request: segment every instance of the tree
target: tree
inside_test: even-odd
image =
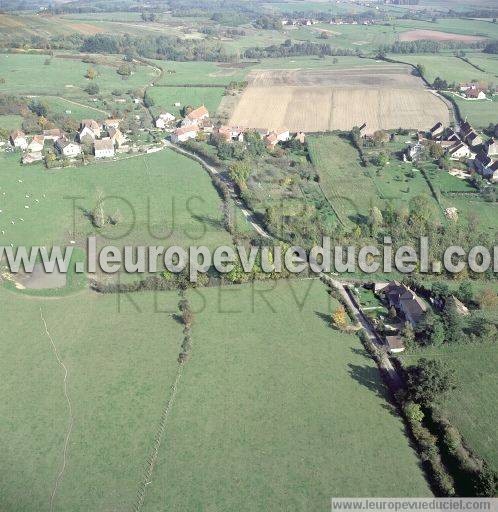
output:
[[[372,236],[373,235],[375,235],[380,227],[383,225],[384,221],[382,214],[379,208],[375,206],[371,208],[369,216],[369,224]]]
[[[424,415],[423,411],[421,409],[420,404],[418,404],[413,402],[409,402],[405,405],[404,410],[406,416],[411,422],[420,423],[423,421]]]
[[[91,67],[90,66],[87,70],[85,77],[91,80],[93,80],[97,75],[97,73],[95,69]]]
[[[250,175],[251,169],[247,161],[241,161],[239,162],[235,162],[230,165],[229,169],[229,173],[232,180],[240,187],[245,185],[246,181]]]
[[[419,75],[422,76],[425,74],[425,68],[422,64],[418,63],[416,67],[417,70]]]
[[[388,140],[388,133],[382,130],[378,130],[373,133],[372,138],[373,141],[375,145],[379,145],[382,144]]]
[[[472,285],[470,281],[465,281],[461,283],[460,284],[457,293],[458,298],[463,302],[467,304],[468,304],[473,301],[473,292]]]
[[[341,330],[345,329],[347,325],[347,315],[345,309],[342,305],[339,305],[332,314],[331,321],[332,321],[332,325],[336,327]]]
[[[144,95],[144,106],[147,108],[154,106],[155,102],[151,96],[150,96],[147,91]]]
[[[94,208],[91,213],[91,218],[92,222],[95,227],[100,228],[104,227],[106,222],[104,210],[103,205],[103,195],[101,191],[97,191],[97,199],[96,204]]]
[[[100,89],[98,85],[94,83],[90,83],[84,90],[90,95],[96,95],[99,93]]]
[[[456,389],[456,384],[453,370],[449,368],[446,364],[439,361],[421,358],[416,366],[412,366],[407,369],[407,386],[410,397],[416,402],[426,406],[430,406],[443,397],[449,392]]]
[[[48,108],[46,104],[34,99],[28,105],[29,110],[38,116],[40,116],[47,117],[48,113]]]
[[[442,313],[445,325],[445,341],[449,343],[455,343],[459,342],[462,338],[463,334],[463,321],[462,317],[457,308],[453,300],[451,298],[446,301],[446,303]]]
[[[487,310],[491,310],[495,308],[498,304],[498,296],[496,292],[491,288],[487,287],[478,295],[477,300],[481,309]]]
[[[117,70],[117,72],[119,75],[126,76],[130,76],[132,71],[130,66],[126,63],[122,63]]]
[[[401,330],[400,334],[404,343],[405,347],[409,349],[414,347],[415,345],[415,332],[411,323],[410,322],[406,322]]]
[[[440,318],[431,311],[429,310],[424,316],[422,320],[418,323],[415,330],[417,338],[422,345],[432,345],[439,346],[444,343],[446,335],[444,325]]]

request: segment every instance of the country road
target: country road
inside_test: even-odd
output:
[[[256,220],[253,213],[245,207],[242,202],[235,193],[233,182],[213,166],[209,164],[201,157],[192,152],[184,149],[168,140],[165,141],[165,146],[170,148],[177,152],[186,156],[200,163],[210,174],[217,175],[226,183],[230,190],[235,204],[242,212],[247,221],[248,221],[256,232],[261,236],[265,238],[271,238],[271,236]]]

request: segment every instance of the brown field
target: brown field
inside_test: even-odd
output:
[[[367,132],[371,133],[379,129],[407,128],[428,129],[438,121],[449,124],[449,112],[443,101],[425,88],[420,79],[410,74],[409,67],[395,65],[365,69],[335,70],[263,70],[251,72],[248,77],[250,84],[235,107],[230,119],[230,124],[253,128],[265,128],[274,129],[285,127],[292,131],[316,132],[347,129],[367,123]]]
[[[400,34],[400,41],[407,41],[430,40],[437,41],[451,41],[472,42],[476,42],[486,40],[486,37],[457,34],[430,30],[419,29],[417,30],[410,30]]]
[[[67,26],[75,31],[85,35],[93,35],[104,32],[103,28],[90,24],[86,23],[72,23],[67,25]]]

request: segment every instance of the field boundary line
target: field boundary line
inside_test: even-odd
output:
[[[143,506],[147,486],[151,483],[151,477],[157,461],[158,454],[162,441],[167,422],[168,417],[175,400],[179,383],[183,372],[184,364],[182,361],[178,367],[175,379],[171,387],[172,392],[165,405],[161,414],[159,425],[154,438],[154,443],[152,451],[147,459],[147,463],[142,480],[138,489],[135,503],[133,507],[133,512],[139,512]]]
[[[66,468],[68,447],[70,435],[71,435],[74,422],[74,418],[72,410],[72,404],[69,396],[67,383],[68,375],[68,370],[67,368],[61,359],[57,348],[53,339],[50,333],[41,307],[40,308],[40,315],[46,334],[50,341],[54,353],[58,363],[64,371],[63,387],[64,391],[64,395],[67,402],[69,415],[69,423],[64,442],[63,453],[63,462],[55,482],[50,499],[50,511],[53,511],[54,501],[58,488],[64,474]]]

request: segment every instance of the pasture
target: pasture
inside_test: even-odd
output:
[[[42,165],[20,166],[17,155],[1,156],[2,176],[0,192],[0,227],[4,232],[1,240],[16,245],[49,245],[67,243],[71,240],[82,241],[89,234],[96,233],[104,238],[113,239],[113,243],[137,243],[201,245],[213,246],[230,242],[230,237],[221,224],[220,200],[206,172],[196,163],[168,149],[145,156],[141,155],[116,161],[94,163],[83,167],[46,170]],[[114,196],[104,202],[105,214],[112,216],[119,212],[121,219],[117,225],[96,230],[87,217],[87,212],[95,207],[99,190],[105,197]]]
[[[102,64],[83,63],[79,56],[63,55],[51,58],[47,55],[35,54],[1,54],[0,59],[0,77],[5,78],[5,83],[0,83],[0,92],[17,95],[43,95],[88,98],[88,94],[83,90],[90,82],[97,84],[102,94],[109,94],[113,89],[127,90],[145,86],[157,75],[157,71],[148,66],[136,66],[135,72],[124,80],[117,72],[117,68],[122,61],[122,57],[106,57]],[[90,80],[85,77],[88,68],[94,68],[97,74],[96,79]]]
[[[313,132],[335,130],[348,130],[366,123],[368,134],[380,129],[407,128],[428,129],[438,121],[449,124],[449,113],[445,104],[437,97],[429,93],[418,78],[410,74],[407,67],[386,65],[367,69],[356,68],[339,70],[261,70],[251,72],[248,77],[250,85],[243,93],[231,116],[230,123],[251,128],[266,127],[273,129],[285,127],[293,131]]]
[[[496,81],[496,74],[498,74],[498,64],[494,68],[493,60],[489,60],[489,66],[483,68],[485,72],[479,70],[463,60],[456,57],[452,54],[448,53],[441,53],[437,54],[426,54],[412,55],[390,54],[390,58],[411,64],[415,66],[421,64],[424,68],[424,77],[431,85],[438,76],[450,83],[456,83],[456,84],[474,81],[480,82],[493,83]],[[473,63],[475,53],[468,57]]]
[[[490,100],[467,100],[455,97],[454,99],[459,108],[461,115],[464,119],[467,118],[470,123],[477,128],[486,128],[491,124],[497,124],[498,114],[498,97],[494,96],[492,101]]]
[[[123,295],[118,310],[118,295],[99,295],[86,291],[67,297],[50,300],[23,296],[0,287],[0,321],[3,327],[1,364],[3,399],[0,405],[2,424],[3,454],[0,462],[2,510],[25,512],[48,512],[59,472],[63,470],[63,455],[66,436],[69,432],[66,454],[66,463],[54,496],[54,512],[70,510],[76,512],[131,509],[162,411],[177,369],[176,361],[182,337],[181,327],[168,313],[177,311],[178,295],[174,293],[132,295],[133,304]],[[61,359],[68,371],[67,386],[73,417],[72,428],[63,386],[64,370],[58,363],[43,320]]]
[[[338,305],[331,300],[321,282],[306,280],[197,290],[188,294],[196,312],[192,332],[193,350],[181,380],[150,485],[146,489],[143,512],[162,510],[326,510],[332,495],[365,496],[429,496],[430,492],[399,417],[389,404],[375,364],[366,354],[356,336],[335,331],[329,325],[329,311]]]
[[[495,409],[496,395],[498,391],[495,375],[498,359],[495,343],[486,344],[479,343],[467,345],[463,344],[452,346],[447,345],[436,348],[427,348],[411,354],[403,355],[406,364],[413,364],[420,356],[445,362],[454,369],[458,385],[458,389],[450,395],[444,404],[444,408],[471,448],[490,462],[496,471],[498,467],[498,448],[496,444],[496,424]]]
[[[346,225],[353,221],[365,221],[372,205],[383,207],[386,201],[391,201],[398,206],[406,205],[411,198],[423,193],[432,199],[430,188],[420,171],[412,168],[410,163],[405,164],[399,161],[393,156],[388,165],[381,170],[372,165],[365,167],[361,165],[358,153],[347,138],[336,135],[309,136],[308,143],[312,161],[319,174],[321,187],[341,221]],[[390,149],[388,145],[385,149]]]
[[[148,94],[154,101],[153,111],[158,113],[167,111],[178,117],[180,116],[180,110],[184,107],[189,105],[195,108],[201,105],[205,105],[211,116],[214,116],[219,106],[225,92],[224,87],[166,87],[156,86],[148,90]],[[177,107],[173,104],[178,102],[181,106]]]

